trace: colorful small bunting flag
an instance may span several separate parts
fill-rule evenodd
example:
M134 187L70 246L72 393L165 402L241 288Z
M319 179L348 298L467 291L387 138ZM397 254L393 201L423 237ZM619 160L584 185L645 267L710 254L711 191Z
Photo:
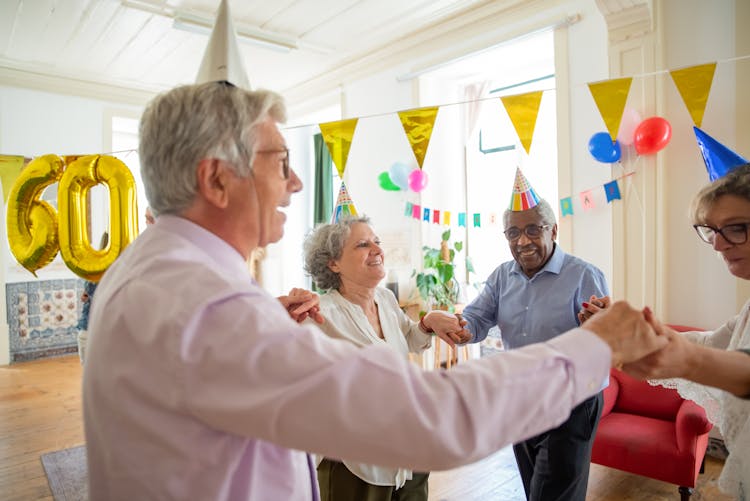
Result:
M413 218L418 220L420 219L421 211L421 206L419 205L414 205L413 208L412 216Z
M423 169L423 164L429 144L439 107L436 106L402 111L398 112L399 118L417 160L419 168Z
M580 192L579 195L584 211L587 211L595 208L595 204L593 198L591 190L585 190L587 191Z
M543 91L536 91L528 93L517 95L501 97L502 102L508 114L522 144L528 155L530 149Z
M509 210L514 211L522 211L530 209L536 206L539 201L539 197L529 183L518 167L517 169L510 202Z
M474 213L473 216L473 226L476 227L481 227L481 221L480 214L478 213Z
M342 181L336 204L333 211L332 220L333 223L340 221L344 217L351 215L352 216L356 216L357 212L350 196L349 195L344 182Z
M572 197L567 197L560 200L561 213L561 217L568 215L573 215L574 213L572 203Z
M632 81L632 77L616 79L587 84L613 141L616 141L620 124Z
M458 226L461 227L466 227L466 213L462 212L458 214Z
M621 196L617 180L610 181L612 182L604 184L604 188L606 196L607 202L611 203L612 200L621 199Z
M700 65L682 69L669 71L673 80L693 120L696 127L700 127L702 122L708 97L711 89L713 77L715 72L716 62L708 64Z
M343 179L347 161L358 119L355 118L333 122L320 123L319 127L325 143L327 146L333 162L336 167L341 179Z
M443 224L446 225L450 225L451 223L451 212L449 211L443 211Z
M428 208L423 208L423 221L425 221L429 222L430 220L430 209Z
M406 202L405 212L404 215L410 217L412 216L413 212L413 204L410 202Z
M440 210L434 209L433 212L433 217L432 219L433 223L438 224L440 224Z

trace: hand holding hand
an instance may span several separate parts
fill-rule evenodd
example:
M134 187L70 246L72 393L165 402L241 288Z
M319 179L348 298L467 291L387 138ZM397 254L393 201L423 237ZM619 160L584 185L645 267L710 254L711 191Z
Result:
M471 333L464 328L467 323L458 313L454 315L444 311L436 310L428 313L423 317L422 322L425 326L432 330L439 338L443 340L453 348L457 344L462 344L468 342L472 337Z
M638 360L666 346L668 341L666 337L659 335L644 317L644 313L631 307L627 302L619 301L591 317L585 324L585 328L593 332L609 345L612 350L612 366L620 368L625 364Z
M287 311L292 319L300 323L309 317L321 325L324 321L324 317L321 315L319 307L319 297L316 293L300 288L294 288L285 296L281 296L277 298Z
M657 320L650 309L646 308L644 312L645 319L653 328L658 333L668 341L665 347L643 358L624 365L623 369L634 377L641 379L652 379L676 377L688 377L690 368L696 365L693 361L695 356L696 346L678 333Z
M581 308L577 314L580 326L581 325L597 312L607 308L611 305L611 299L609 296L597 297L593 294L587 302L583 302Z

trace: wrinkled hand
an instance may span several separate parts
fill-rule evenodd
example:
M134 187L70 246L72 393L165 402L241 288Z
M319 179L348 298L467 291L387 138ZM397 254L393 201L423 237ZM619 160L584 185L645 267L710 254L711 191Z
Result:
M457 344L462 344L468 342L472 337L471 333L464 328L468 322L462 318L460 314L451 314L444 311L436 310L428 313L424 316L423 321L424 325L433 330L436 335L452 347Z
M645 318L652 328L669 342L663 348L641 359L624 365L623 370L635 377L641 379L653 379L688 376L689 368L694 365L691 360L695 354L695 345L678 333L660 322L655 317L648 307L644 312Z
M319 297L316 293L300 288L294 288L285 296L281 296L277 298L289 314L292 319L300 323L309 317L321 325L324 321L324 317L321 315L319 305Z
M619 301L594 315L585 323L585 328L593 332L608 344L612 350L612 366L620 368L625 364L638 360L666 346L668 341L666 337L658 334L645 318L645 312L634 309L626 301Z
M597 297L593 294L588 301L583 303L577 315L580 325L582 325L592 316L596 313L610 306L611 304L611 298L608 296Z

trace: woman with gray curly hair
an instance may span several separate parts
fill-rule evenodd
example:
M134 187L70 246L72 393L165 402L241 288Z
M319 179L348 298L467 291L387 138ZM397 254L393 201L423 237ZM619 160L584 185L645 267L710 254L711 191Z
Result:
M405 315L392 292L378 285L385 276L383 251L367 216L345 218L335 223L319 226L307 238L304 245L305 269L320 289L327 292L320 297L320 310L327 321L318 327L331 337L345 339L359 346L383 343L407 357L408 353L420 353L431 346L433 332L452 345L468 340L470 336L456 316L440 311L430 312L419 322L414 322ZM323 458L317 468L322 501L329 501L358 499L371 501L410 500L427 500L428 473L416 473L405 469L389 468L335 459Z

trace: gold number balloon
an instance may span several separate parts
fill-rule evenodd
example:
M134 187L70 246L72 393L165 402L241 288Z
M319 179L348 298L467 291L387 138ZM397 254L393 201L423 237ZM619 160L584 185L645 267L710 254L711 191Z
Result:
M127 245L133 241L138 234L137 203L135 180L126 165L116 158L110 156L88 155L76 158L67 167L58 187L59 227L60 250L65 263L74 273L90 281L97 281ZM108 245L104 249L98 250L92 247L88 234L88 218L87 195L91 187L101 183L108 187L110 206L110 232Z
M61 177L64 167L63 159L51 154L34 159L23 169L10 191L6 222L11 251L20 264L36 276L35 271L43 267L53 260L58 250L57 214L51 204L39 199L46 186L54 183Z

